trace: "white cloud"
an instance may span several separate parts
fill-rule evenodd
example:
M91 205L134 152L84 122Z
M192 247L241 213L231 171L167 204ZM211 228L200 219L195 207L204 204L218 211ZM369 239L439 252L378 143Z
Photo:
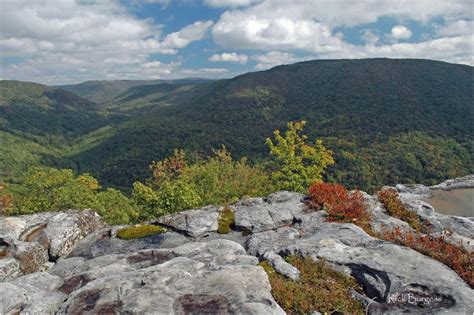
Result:
M410 29L402 25L396 25L398 26L394 26L391 30L390 36L391 38L396 40L403 39L409 39L412 35L412 33Z
M106 78L122 75L131 77L144 69L142 65L146 65L152 54L174 54L194 41L201 40L212 25L212 21L197 21L176 32L162 36L162 26L149 19L140 19L129 14L125 8L115 1L81 2L70 0L21 1L1 2L0 16L2 23L0 38L0 54L2 58L2 77L38 81L46 83L55 83L59 80L64 81L66 77L75 80L85 77L93 79ZM171 62L143 73L142 78L161 74L169 75L179 67L179 63ZM2 57L16 57L24 61L14 64L7 64Z
M232 8L249 6L250 5L262 1L260 0L204 0L204 3L209 6L212 7L220 8L225 7L230 7Z
M210 57L209 60L213 62L231 62L235 63L246 64L248 60L248 56L244 54L238 54L234 52L235 53L229 53L215 54Z
M443 36L449 36L466 35L473 34L474 32L474 21L470 21L461 19L461 20L454 21L448 24L444 25L435 25L435 29L437 34Z
M287 52L272 51L265 54L260 55L252 56L252 60L257 62L255 69L259 70L263 70L271 68L278 65L285 64L293 63L302 60L297 58L292 54Z
M364 30L362 33L361 39L367 44L374 45L378 43L380 39L376 34L374 34L372 30Z
M346 58L391 57L432 58L452 62L472 63L472 39L468 36L460 36L472 34L468 29L472 22L472 3L468 0L424 0L402 1L383 0L347 1L320 0L316 1L297 0L291 1L267 0L246 8L224 12L212 28L212 35L215 42L225 48L240 49L256 49L264 51L277 51L291 53L295 51L307 52L318 58ZM417 43L398 44L398 40L412 38L412 31L403 25L395 26L387 37L394 42L384 44L372 30L365 30L361 36L363 44L352 44L344 40L342 35L334 31L336 27L343 28L375 22L380 18L390 16L402 21L407 20L427 25L434 17L442 17L449 26L438 28L438 32ZM259 63L259 68L264 68L271 64Z
M202 39L214 22L210 21L198 21L194 23L185 27L179 31L167 35L163 42L163 47L168 47L173 49L178 48L183 48L187 46L190 42L200 40Z

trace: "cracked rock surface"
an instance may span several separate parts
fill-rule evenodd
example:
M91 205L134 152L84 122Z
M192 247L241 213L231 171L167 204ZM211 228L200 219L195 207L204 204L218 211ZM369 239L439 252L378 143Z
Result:
M474 291L452 270L440 262L406 247L371 237L356 225L325 222L325 211L311 212L307 210L303 195L286 192L277 192L265 198L244 199L230 206L236 218L230 234L217 234L219 212L223 208L211 206L164 216L151 223L166 226L169 232L138 239L124 240L115 237L115 228L105 227L92 211L74 211L5 218L0 218L0 249L7 254L0 261L0 314L32 313L81 314L127 313L192 314L284 314L283 310L273 299L268 278L259 261L266 260L280 273L290 279L298 280L299 271L284 260L285 256L297 254L327 261L330 266L355 278L365 292L357 298L369 304L367 308L370 314L413 312L422 313L472 313L474 304ZM474 219L438 214L433 208L416 198L417 194L405 187L397 186L407 207L434 225L434 232L442 233L446 225L457 237L473 242ZM367 208L373 218L372 228L379 232L383 227L411 229L406 223L390 216L374 196L364 194ZM421 300L431 298L430 304L410 303L405 297ZM426 193L426 188L416 185L417 192ZM30 257L27 264L21 258L22 254ZM457 179L456 185L468 185Z

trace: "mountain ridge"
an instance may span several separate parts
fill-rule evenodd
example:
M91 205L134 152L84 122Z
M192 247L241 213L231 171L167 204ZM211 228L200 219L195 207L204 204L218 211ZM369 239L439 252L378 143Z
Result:
M159 160L172 153L173 148L183 148L191 152L205 155L224 144L236 158L247 156L255 162L265 159L266 151L264 140L276 129L282 129L288 121L307 120L307 133L310 138L323 138L326 144L335 152L336 166L331 169L328 179L341 181L353 188L358 187L370 190L384 184L405 181L429 184L451 177L461 176L473 172L472 158L473 154L473 87L473 67L421 59L395 59L377 58L369 59L316 60L278 66L268 70L243 74L230 79L205 81L193 84L185 80L163 84L135 86L116 96L114 101L95 106L106 119L105 125L97 126L90 135L82 135L81 145L75 150L69 150L64 158L74 161L77 170L91 172L107 185L127 187L134 181L148 176L148 165L153 160Z

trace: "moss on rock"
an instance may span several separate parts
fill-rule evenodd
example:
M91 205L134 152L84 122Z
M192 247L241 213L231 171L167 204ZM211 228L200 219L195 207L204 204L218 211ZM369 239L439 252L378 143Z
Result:
M129 240L127 239L132 239L145 237L166 232L167 230L164 228L159 226L146 224L147 225L144 225L132 226L121 229L117 231L116 236L119 238Z
M218 228L217 232L221 234L227 234L231 231L231 227L235 222L235 217L233 211L228 207L224 207L224 208L220 213L218 219Z

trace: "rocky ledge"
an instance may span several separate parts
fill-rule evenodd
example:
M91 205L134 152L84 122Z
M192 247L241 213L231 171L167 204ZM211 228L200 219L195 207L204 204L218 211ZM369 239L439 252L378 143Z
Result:
M230 207L236 219L229 234L217 234L220 207L210 207L182 212L162 217L151 223L167 228L167 232L138 239L124 240L116 237L117 227L105 227L96 214L88 210L0 218L0 274L2 283L0 287L0 314L35 313L54 313L63 314L102 313L225 314L229 313L250 314L284 314L283 310L273 299L267 274L257 263L265 259L279 273L291 279L298 279L299 271L283 259L287 256L296 254L324 260L332 267L355 278L362 287L365 294L354 293L354 297L362 301L370 314L410 312L431 313L473 313L474 291L452 270L442 263L409 248L371 237L356 225L326 222L324 211L308 212L304 196L288 192L277 192L265 198L252 198L239 201ZM442 234L448 225L456 240L472 241L474 237L474 221L470 218L440 215L428 204L415 198L404 198L403 202L423 219L433 222L433 232ZM373 218L372 229L379 231L384 227L410 229L407 223L389 216L376 197L365 194L367 208ZM429 303L413 302L407 296L418 301L429 299Z

